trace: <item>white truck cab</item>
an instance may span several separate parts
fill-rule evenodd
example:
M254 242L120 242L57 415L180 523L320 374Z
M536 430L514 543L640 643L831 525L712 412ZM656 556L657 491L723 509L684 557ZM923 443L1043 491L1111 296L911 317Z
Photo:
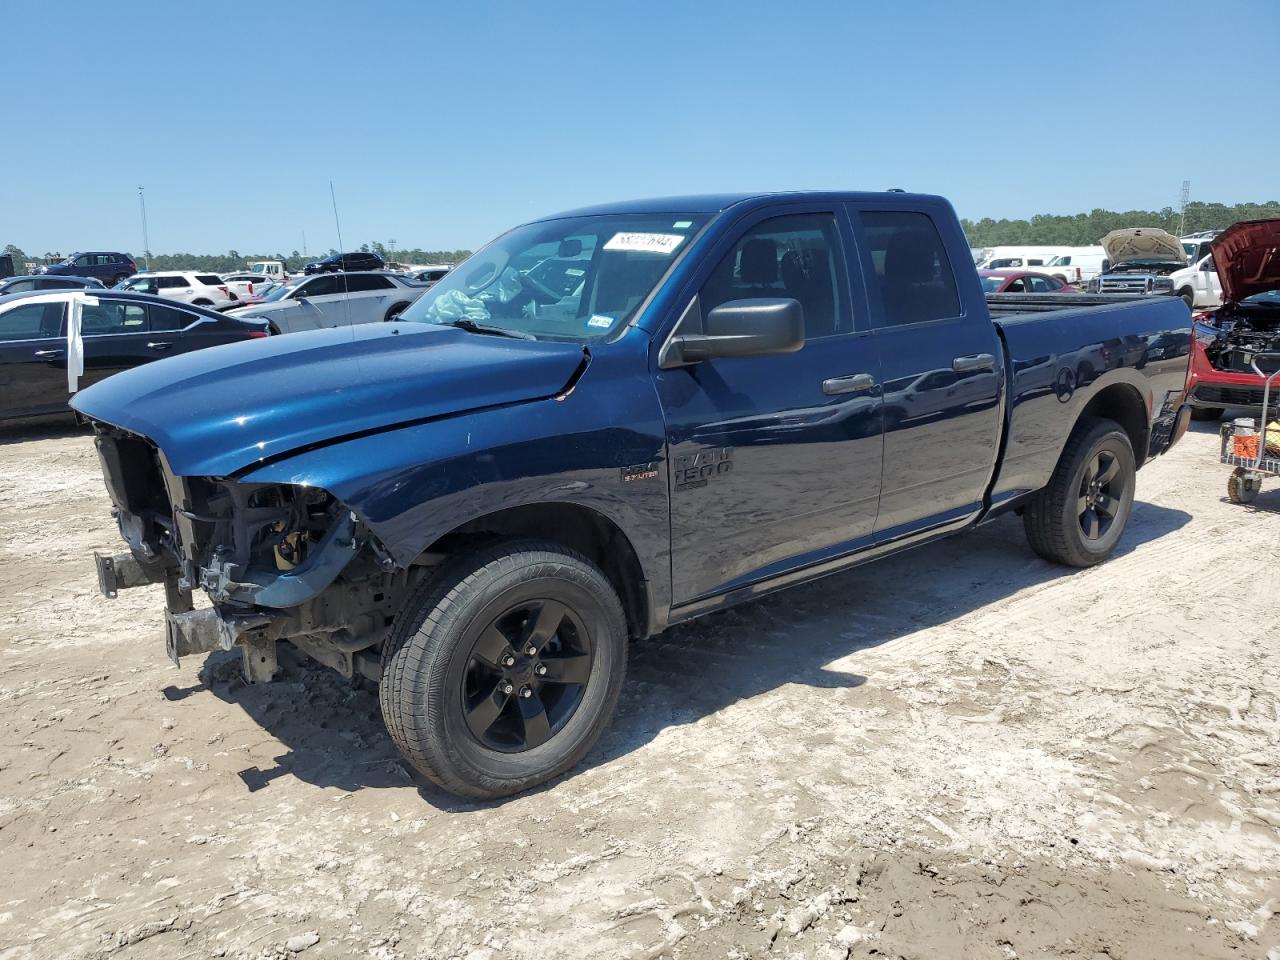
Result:
M271 279L282 282L287 278L288 272L285 262L281 260L248 261L247 267L249 273L261 274Z
M1170 275L1174 294L1181 297L1191 309L1215 309L1221 305L1223 297L1222 290L1215 262L1211 254L1206 254L1193 265Z

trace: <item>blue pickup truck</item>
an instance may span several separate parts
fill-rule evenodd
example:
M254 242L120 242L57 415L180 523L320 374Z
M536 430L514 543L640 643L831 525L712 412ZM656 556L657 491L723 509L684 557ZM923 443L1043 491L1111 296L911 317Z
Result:
M158 582L166 589L167 652L173 657L239 647L249 680L270 680L281 640L343 673L376 681L389 734L411 764L442 787L471 798L510 795L562 773L585 756L611 717L623 682L626 644L692 618L1018 511L1034 552L1072 567L1098 564L1114 550L1131 512L1137 468L1175 443L1187 427L1186 356L1147 348L1190 330L1189 311L1179 299L984 296L954 209L941 197L892 192L704 196L612 204L528 222L485 246L392 322L317 331L200 351L115 376L80 393L72 405L91 423L126 552L96 558L103 593ZM213 604L194 608L197 589Z

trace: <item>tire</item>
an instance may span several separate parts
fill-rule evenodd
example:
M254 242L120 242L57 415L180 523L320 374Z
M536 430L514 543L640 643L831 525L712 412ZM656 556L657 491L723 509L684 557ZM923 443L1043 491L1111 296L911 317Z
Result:
M1029 502L1023 514L1024 528L1032 549L1047 560L1075 567L1088 567L1101 562L1110 556L1122 535L1131 512L1136 476L1136 462L1129 437L1114 421L1084 417L1072 433L1048 485ZM1109 481L1100 479L1110 473Z
M1237 467L1229 477L1227 489L1228 497L1231 502L1237 504L1247 504L1255 500L1261 489L1261 479L1248 477L1247 472L1243 467Z
M113 278L111 286L117 285L128 279L129 274L124 274L122 273Z
M393 304L388 310L384 316L384 322L391 322L410 305L408 301Z
M1201 407L1192 407L1191 414L1192 419L1198 421L1218 421L1224 412L1223 408Z
M552 779L577 764L594 745L615 712L625 672L627 630L622 605L606 576L582 555L550 541L512 541L481 549L452 561L407 599L384 646L379 697L384 720L393 741L411 765L434 783L455 794L474 799L491 799L514 794ZM529 638L543 645L532 657L521 647ZM550 667L552 675L581 677L585 682L551 678L537 671Z
M1194 311L1194 292L1189 289L1184 289L1179 291L1178 295L1190 309Z
M208 299L204 298L199 298L192 301L192 305L205 306L212 306L212 301Z

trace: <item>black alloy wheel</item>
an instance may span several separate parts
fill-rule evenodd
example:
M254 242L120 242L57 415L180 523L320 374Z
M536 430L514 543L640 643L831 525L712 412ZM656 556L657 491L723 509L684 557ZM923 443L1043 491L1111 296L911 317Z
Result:
M465 720L472 735L489 749L510 753L520 752L542 745L566 725L582 701L594 660L594 647L589 631L577 614L555 599L534 599L504 611L482 630L472 647L461 690Z
M1083 473L1077 502L1078 518L1082 532L1087 540L1098 541L1107 535L1116 518L1125 493L1125 478L1122 473L1119 457L1113 452L1104 449L1097 452Z

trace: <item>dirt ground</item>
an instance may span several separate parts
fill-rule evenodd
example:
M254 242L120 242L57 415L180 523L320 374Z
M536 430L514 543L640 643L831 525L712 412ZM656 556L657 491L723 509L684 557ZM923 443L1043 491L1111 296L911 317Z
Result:
M1173 453L1141 472L1135 515L1116 559L1088 572L1057 569L1029 553L1017 518L670 631L633 647L620 715L584 767L542 790L497 804L462 803L416 780L398 760L381 726L375 695L303 660L272 686L244 686L229 654L187 659L179 672L164 659L159 588L98 596L91 553L119 549L90 438L74 431L29 431L0 437L0 958L508 958L1015 958L1280 958L1280 637L1274 624L1280 585L1280 484L1271 483L1251 509L1228 504L1212 433L1200 426Z

